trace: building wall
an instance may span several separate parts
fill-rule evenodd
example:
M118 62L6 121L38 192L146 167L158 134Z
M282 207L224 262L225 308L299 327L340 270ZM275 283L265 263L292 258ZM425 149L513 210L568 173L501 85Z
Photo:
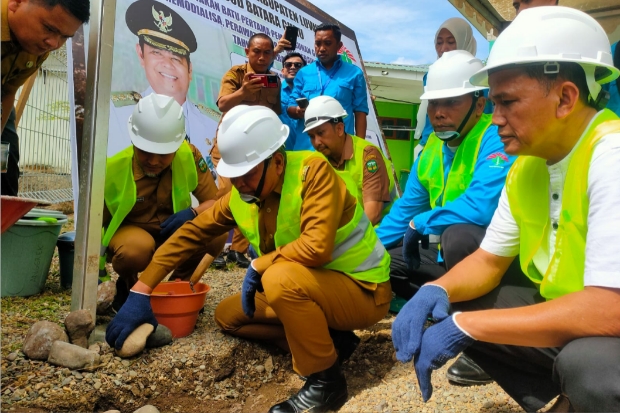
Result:
M410 170L413 163L413 150L415 146L413 138L415 132L410 132L409 141L397 139L386 138L387 145L398 177L400 178L401 170ZM402 103L381 101L377 100L375 104L379 117L410 119L412 127L415 127L417 112L419 104L408 104Z

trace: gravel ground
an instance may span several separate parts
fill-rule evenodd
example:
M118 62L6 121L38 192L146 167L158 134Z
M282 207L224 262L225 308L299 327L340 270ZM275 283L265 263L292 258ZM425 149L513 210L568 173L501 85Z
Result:
M70 310L70 292L59 288L58 259L55 255L43 294L27 298L11 297L2 298L1 397L2 411L23 412L52 412L63 411L102 412L110 409L131 412L146 404L152 404L162 412L266 412L270 406L296 392L304 382L292 371L290 356L272 346L240 340L220 333L212 318L214 308L221 299L238 291L245 271L237 269L222 271L208 270L202 280L211 286L205 305L205 313L200 316L194 333L162 348L148 350L133 358L122 360L106 345L101 346L102 363L95 368L79 371L56 367L44 362L27 360L19 350L30 326L41 319L61 324ZM340 412L517 412L522 410L496 385L461 387L450 385L445 378L446 366L433 374L434 394L428 404L421 401L413 366L395 361L390 332L394 315L388 315L384 320L368 329L356 331L363 341L344 367L348 382L350 398ZM110 321L110 316L98 316L97 325Z

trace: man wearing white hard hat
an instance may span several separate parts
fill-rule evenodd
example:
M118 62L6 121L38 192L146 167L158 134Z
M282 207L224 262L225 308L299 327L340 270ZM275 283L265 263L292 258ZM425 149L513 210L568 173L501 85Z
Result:
M173 234L166 244L167 250L156 252L151 262L131 291L142 304L131 314L125 314L127 321L122 329L115 327L115 334L107 341L119 346L118 337L123 338L140 324L151 320L152 312L147 298L154 288L176 265L192 255L206 243L238 226L259 255L248 268L240 293L223 300L215 309L215 320L225 333L249 339L270 341L291 350L295 372L308 378L302 389L288 400L273 406L271 412L325 411L339 408L347 399L347 384L340 367L340 359L348 357L353 349L338 347L337 339L330 336L330 330L347 331L368 327L382 319L387 313L391 296L389 281L389 257L356 199L356 187L348 175L341 178L320 153L306 151L286 152L284 146L289 130L272 110L261 106L238 105L226 113L219 128L218 142L221 159L217 167L217 174L231 179L234 189L217 201L213 207L186 224Z
M383 216L388 213L393 201L397 196L392 171L392 163L384 157L379 148L362 138L346 133L344 123L347 113L339 102L331 96L318 96L310 100L305 112L305 128L303 132L309 135L312 146L324 155L336 170L349 172L357 186L358 192L358 201L363 207L365 213L373 225L377 225Z
M396 312L404 301L410 299L425 282L439 278L449 269L478 248L495 209L508 171L515 158L505 155L495 126L491 125L491 115L483 113L486 101L483 95L485 88L472 86L468 79L482 67L482 62L466 51L458 50L444 53L429 69L426 91L421 97L428 102L428 115L434 129L423 152L415 162L403 196L396 201L377 229L377 234L390 253L392 259L390 276L393 290L397 296L391 309ZM489 377L470 362L467 371L457 372L452 379L480 383L489 382ZM427 244L429 235L441 236L441 255L437 243ZM420 250L421 240L426 249Z
M600 85L619 77L620 72L613 65L609 41L603 28L593 18L578 10L558 6L525 9L498 38L490 54L487 66L472 77L472 84L490 85L489 97L496 103L493 118L507 153L520 155L509 174L496 211L480 248L440 279L423 288L440 292L431 299L417 300L417 295L406 306L419 306L419 311L408 319L397 319L393 326L393 337L398 359L405 361L414 357L417 376L425 401L432 395L431 372L462 351L477 362L497 383L527 411L536 411L560 394L554 411L620 411L620 256L617 249L617 230L620 226L620 186L617 181L620 171L620 122L614 113L606 109ZM428 318L432 318L432 326L425 327ZM455 310L464 312L450 313L451 302Z
M105 201L103 217L104 232L102 242L102 256L100 262L100 278L103 282L109 279L105 267L106 260L111 261L113 269L118 273L117 292L113 306L118 311L127 298L130 289L138 279L138 273L146 268L155 252L169 236L185 223L215 203L217 188L205 161L198 149L185 140L185 120L182 108L174 98L153 93L138 102L127 124L132 144L117 154L109 158L106 166ZM217 256L225 244L225 236L205 245L177 268L174 277L184 279L190 277L203 256L207 253ZM195 209L191 207L190 193L201 203Z

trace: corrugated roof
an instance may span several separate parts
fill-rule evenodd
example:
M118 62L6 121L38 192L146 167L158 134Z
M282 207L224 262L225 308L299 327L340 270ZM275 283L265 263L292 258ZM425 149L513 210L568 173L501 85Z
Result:
M387 69L400 70L425 73L428 72L429 64L421 65L413 65L391 64L376 62L364 61L364 66L369 67L383 69Z

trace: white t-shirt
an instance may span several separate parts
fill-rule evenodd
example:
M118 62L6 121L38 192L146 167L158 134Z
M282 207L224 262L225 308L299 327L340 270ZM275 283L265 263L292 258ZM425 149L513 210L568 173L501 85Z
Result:
M584 285L620 288L620 133L607 135L600 139L596 146L589 166L588 179L588 196L589 200L588 229L586 240L586 255ZM501 194L498 206L481 244L482 249L498 256L513 257L519 255L519 228L511 213L505 187ZM570 154L558 163L548 166L550 179L549 190L549 210L552 226L549 232L549 252L541 249L533 256L534 264L541 274L545 274L554 251L557 231L561 210L564 183L568 166L574 151L574 147Z

